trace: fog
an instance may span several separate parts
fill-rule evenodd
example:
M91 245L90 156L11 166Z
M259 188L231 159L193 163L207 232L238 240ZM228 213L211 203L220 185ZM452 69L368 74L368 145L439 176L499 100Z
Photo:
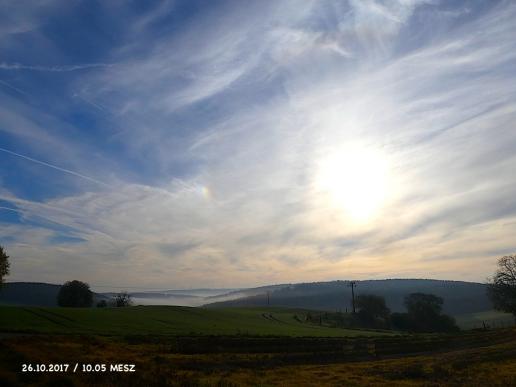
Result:
M130 292L134 306L135 305L164 305L187 306L195 307L210 303L234 299L244 296L238 289L194 289L190 290L172 290L160 291L138 292Z

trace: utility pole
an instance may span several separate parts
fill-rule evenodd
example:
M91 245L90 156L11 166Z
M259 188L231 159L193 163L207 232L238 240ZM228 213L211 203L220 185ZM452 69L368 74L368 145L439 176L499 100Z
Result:
M356 312L355 305L355 301L354 288L356 287L357 283L356 281L349 281L349 286L351 287L352 299L352 306L353 314L357 313Z

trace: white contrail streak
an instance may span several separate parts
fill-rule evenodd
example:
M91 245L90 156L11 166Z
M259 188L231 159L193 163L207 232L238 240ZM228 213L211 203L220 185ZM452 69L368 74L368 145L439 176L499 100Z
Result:
M1 84L23 95L28 96L27 93L26 93L20 89L15 87L12 85L2 80L0 80L0 84Z
M6 207L0 206L0 210L6 210L16 212L22 212L22 211L17 209Z
M60 72L67 72L86 69L90 68L103 67L111 67L113 64L98 63L94 63L74 65L43 66L37 65L26 65L18 63L8 63L2 62L0 65L0 69L5 70L28 70L37 71Z
M22 158L35 163L49 167L53 169L79 177L101 185L110 186L110 185L104 182L98 180L67 169L56 166L24 155L14 152L4 148L0 147L0 151Z

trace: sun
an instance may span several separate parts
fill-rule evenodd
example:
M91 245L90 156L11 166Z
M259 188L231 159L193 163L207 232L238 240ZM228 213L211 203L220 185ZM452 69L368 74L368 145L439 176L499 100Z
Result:
M329 154L319 160L316 170L316 188L320 199L329 204L337 210L343 211L345 216L358 223L369 221L377 215L386 200L389 189L389 165L388 160L382 152L364 147L349 147L340 149Z

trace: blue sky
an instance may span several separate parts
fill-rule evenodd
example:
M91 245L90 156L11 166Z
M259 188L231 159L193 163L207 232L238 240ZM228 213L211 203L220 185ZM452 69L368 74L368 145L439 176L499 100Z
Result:
M516 251L516 127L516 4L511 1L366 0L362 1L42 1L0 1L0 241L11 255L11 279L59 283L81 278L100 290L102 286L134 288L239 287L273 283L362 278L438 278L482 281L493 272L497 256Z

